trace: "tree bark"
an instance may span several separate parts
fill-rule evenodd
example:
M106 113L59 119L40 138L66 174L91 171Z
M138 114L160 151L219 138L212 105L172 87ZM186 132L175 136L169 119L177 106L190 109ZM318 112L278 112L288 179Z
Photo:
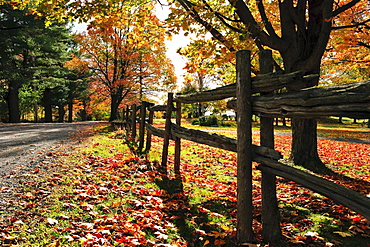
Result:
M11 81L9 85L9 90L7 94L7 99L9 115L9 122L12 123L19 123L20 121L19 101L19 87L17 82Z
M111 94L111 102L110 117L109 121L111 122L117 119L118 107L121 101L120 100L120 95L115 94Z
M73 120L73 101L71 100L69 100L68 105L68 121L70 124ZM81 114L82 121L85 121L86 119L86 113L85 108L84 106L83 114Z
M44 96L43 98L44 104L45 118L45 122L52 122L52 111L51 94L51 90L50 88L46 88L44 92Z
M66 112L63 105L59 105L58 112L59 116L58 117L58 122L60 123L64 122L64 120L65 112Z
M294 162L294 164L304 167L310 170L315 172L322 173L328 170L324 164L320 159L317 150L317 123L316 119L307 119L294 118L292 121L292 147L291 158Z

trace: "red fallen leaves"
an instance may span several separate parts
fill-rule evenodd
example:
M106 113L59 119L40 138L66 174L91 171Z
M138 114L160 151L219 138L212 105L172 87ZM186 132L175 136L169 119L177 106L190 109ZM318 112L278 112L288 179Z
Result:
M149 185L158 175L150 162L122 154L107 158L101 158L88 154L88 161L72 170L66 170L56 174L49 180L50 186L58 187L66 183L62 175L79 176L74 184L75 190L60 197L61 204L67 211L55 218L46 218L42 220L56 231L64 235L64 240L58 240L62 243L103 246L108 246L120 244L124 246L185 246L202 238L203 245L220 246L235 239L236 195L236 154L184 141L183 146L193 146L192 153L202 158L196 163L184 155L182 159L182 175L185 191L171 194L164 190ZM314 197L311 191L303 189L294 183L279 179L279 200L286 204L295 204L315 212L331 212L339 221L334 224L341 224L342 220L353 224L349 229L352 235L369 235L369 223L360 216L344 207L334 204L330 199ZM331 162L333 169L342 170L341 166L349 160L356 169L345 171L355 177L366 178L369 170L368 156L354 155L348 159L352 152L366 153L368 146L361 144L355 145L319 139L319 151L323 159ZM324 241L317 234L299 235L314 223L301 215L298 209L282 215L282 230L287 240L293 243L310 244ZM261 203L260 178L259 173L254 173L253 189L255 218L253 224L257 239L261 241L261 223L259 219ZM195 228L193 231L194 239L185 239L178 234L169 239L169 232L178 227L174 222L179 220L186 221ZM34 201L48 197L51 193L46 189L40 189L32 193L22 195L23 199L30 201L35 208ZM288 155L290 151L290 137L276 136L276 148ZM189 199L195 195L194 189L206 189L208 192L200 202L194 205L189 204ZM26 215L9 219L10 229L24 223ZM207 217L220 218L228 216L229 225L212 222L203 222ZM68 210L80 210L81 214L89 215L91 220L68 216ZM216 201L228 209L227 213L214 211L211 204ZM367 184L356 187L359 191L370 193ZM345 183L337 178L330 178L351 188L354 183ZM222 178L214 171L215 167L222 168ZM118 199L108 204L104 203L109 196ZM13 238L8 232L3 232L0 238ZM101 179L91 179L90 175L96 177ZM62 226L63 221L68 227Z

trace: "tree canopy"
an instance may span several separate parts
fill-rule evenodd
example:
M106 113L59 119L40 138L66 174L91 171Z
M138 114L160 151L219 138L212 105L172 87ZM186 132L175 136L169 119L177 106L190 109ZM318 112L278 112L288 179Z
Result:
M202 34L208 31L212 36L209 42L204 42L203 52L215 60L229 61L230 54L241 49L251 49L255 55L256 51L269 48L273 50L275 59L274 66L275 71L288 73L295 71L302 71L306 74L319 74L323 58L329 48L328 43L333 40L335 44L339 33L333 31L351 29L353 33L360 33L355 29L360 30L366 29L369 21L369 5L366 1L354 0L331 0L309 1L304 0L268 1L245 1L241 0L219 1L201 0L197 1L177 0L172 6L170 15L168 19L174 30L181 28ZM292 156L296 164L301 165L313 170L321 170L325 169L317 154L316 121L312 119L293 119L292 123L293 131L293 141ZM312 80L302 84L297 84L289 87L288 90L296 90L306 87L318 85L318 80ZM230 51L217 54L219 49L214 42ZM211 52L207 52L207 45L217 47ZM190 63L197 64L198 58L193 58ZM259 73L257 69L253 68L253 73ZM344 36L340 36L344 40Z
M131 94L135 93L141 101L145 95L154 91L153 89L160 90L162 86L169 86L175 83L175 78L173 70L173 66L166 57L164 41L166 37L159 21L153 13L153 6L149 5L142 6L122 6L120 13L110 13L107 17L95 18L90 24L86 33L78 34L77 39L80 45L80 50L87 60L90 68L94 71L95 76L95 80L104 86L100 88L103 94L105 89L110 96L111 104L111 116L110 120L116 120L117 110L120 103Z

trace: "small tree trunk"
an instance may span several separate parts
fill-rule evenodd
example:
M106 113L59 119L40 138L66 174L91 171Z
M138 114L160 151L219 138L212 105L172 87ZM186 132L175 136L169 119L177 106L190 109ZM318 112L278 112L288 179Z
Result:
M68 121L70 124L73 120L73 101L71 100L69 100L68 105ZM86 118L86 113L81 115L84 115L85 115L85 117ZM83 116L80 117L83 118L84 118Z
M34 107L33 105L34 109L34 122L37 123L38 121L38 105L37 98L35 98L34 103ZM37 89L37 88L34 84L33 89L36 93Z
M52 113L51 94L51 90L50 88L46 88L44 92L44 96L43 99L44 103L45 117L45 122L52 122Z
M19 94L18 92L19 88L17 83L11 81L9 86L9 90L7 94L7 98L9 115L9 122L12 123L19 123L20 121L19 101Z
M65 112L66 112L63 105L59 105L58 112L59 115L58 120L59 123L64 122L64 120Z

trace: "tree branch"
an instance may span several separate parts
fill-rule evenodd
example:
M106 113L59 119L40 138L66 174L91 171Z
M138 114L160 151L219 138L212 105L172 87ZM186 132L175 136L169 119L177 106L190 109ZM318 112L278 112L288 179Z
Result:
M370 49L370 44L367 44L363 42L359 41L358 44L360 46Z
M271 23L268 18L266 14L265 9L263 3L263 1L262 0L257 2L257 6L261 17L266 29L270 36L274 37L276 40L276 38L279 39L279 38L271 24Z
M332 27L333 30L336 30L349 28L353 28L361 26L366 25L366 23L370 22L370 19L368 19L362 22L357 23L350 25L342 26Z
M215 16L227 27L233 31L237 32L238 33L243 33L243 31L235 27L234 27L226 22L223 15L217 12L215 12Z
M334 11L332 13L332 17L334 17L347 10L354 6L359 2L362 0L352 0L352 1L340 7Z
M240 19L247 28L253 38L260 41L262 45L264 45L277 50L281 50L281 39L275 36L270 36L264 31L260 29L250 10L246 5L243 0L229 0L229 1L232 5L236 7L236 12L238 15Z
M187 0L177 0L177 1L189 14L193 19L203 26L206 30L210 32L214 38L221 42L228 50L232 52L236 51L235 49L221 33L216 29L208 22L206 20L202 19L198 13L194 8L195 5L190 2Z
M301 68L299 68L305 71L305 72L309 72L316 69L315 67L320 64L320 60L321 60L326 48L329 38L330 40L330 35L332 28L332 19L331 17L333 5L333 0L324 0L322 6L322 23L320 32L314 49L311 55L307 60L303 62Z

